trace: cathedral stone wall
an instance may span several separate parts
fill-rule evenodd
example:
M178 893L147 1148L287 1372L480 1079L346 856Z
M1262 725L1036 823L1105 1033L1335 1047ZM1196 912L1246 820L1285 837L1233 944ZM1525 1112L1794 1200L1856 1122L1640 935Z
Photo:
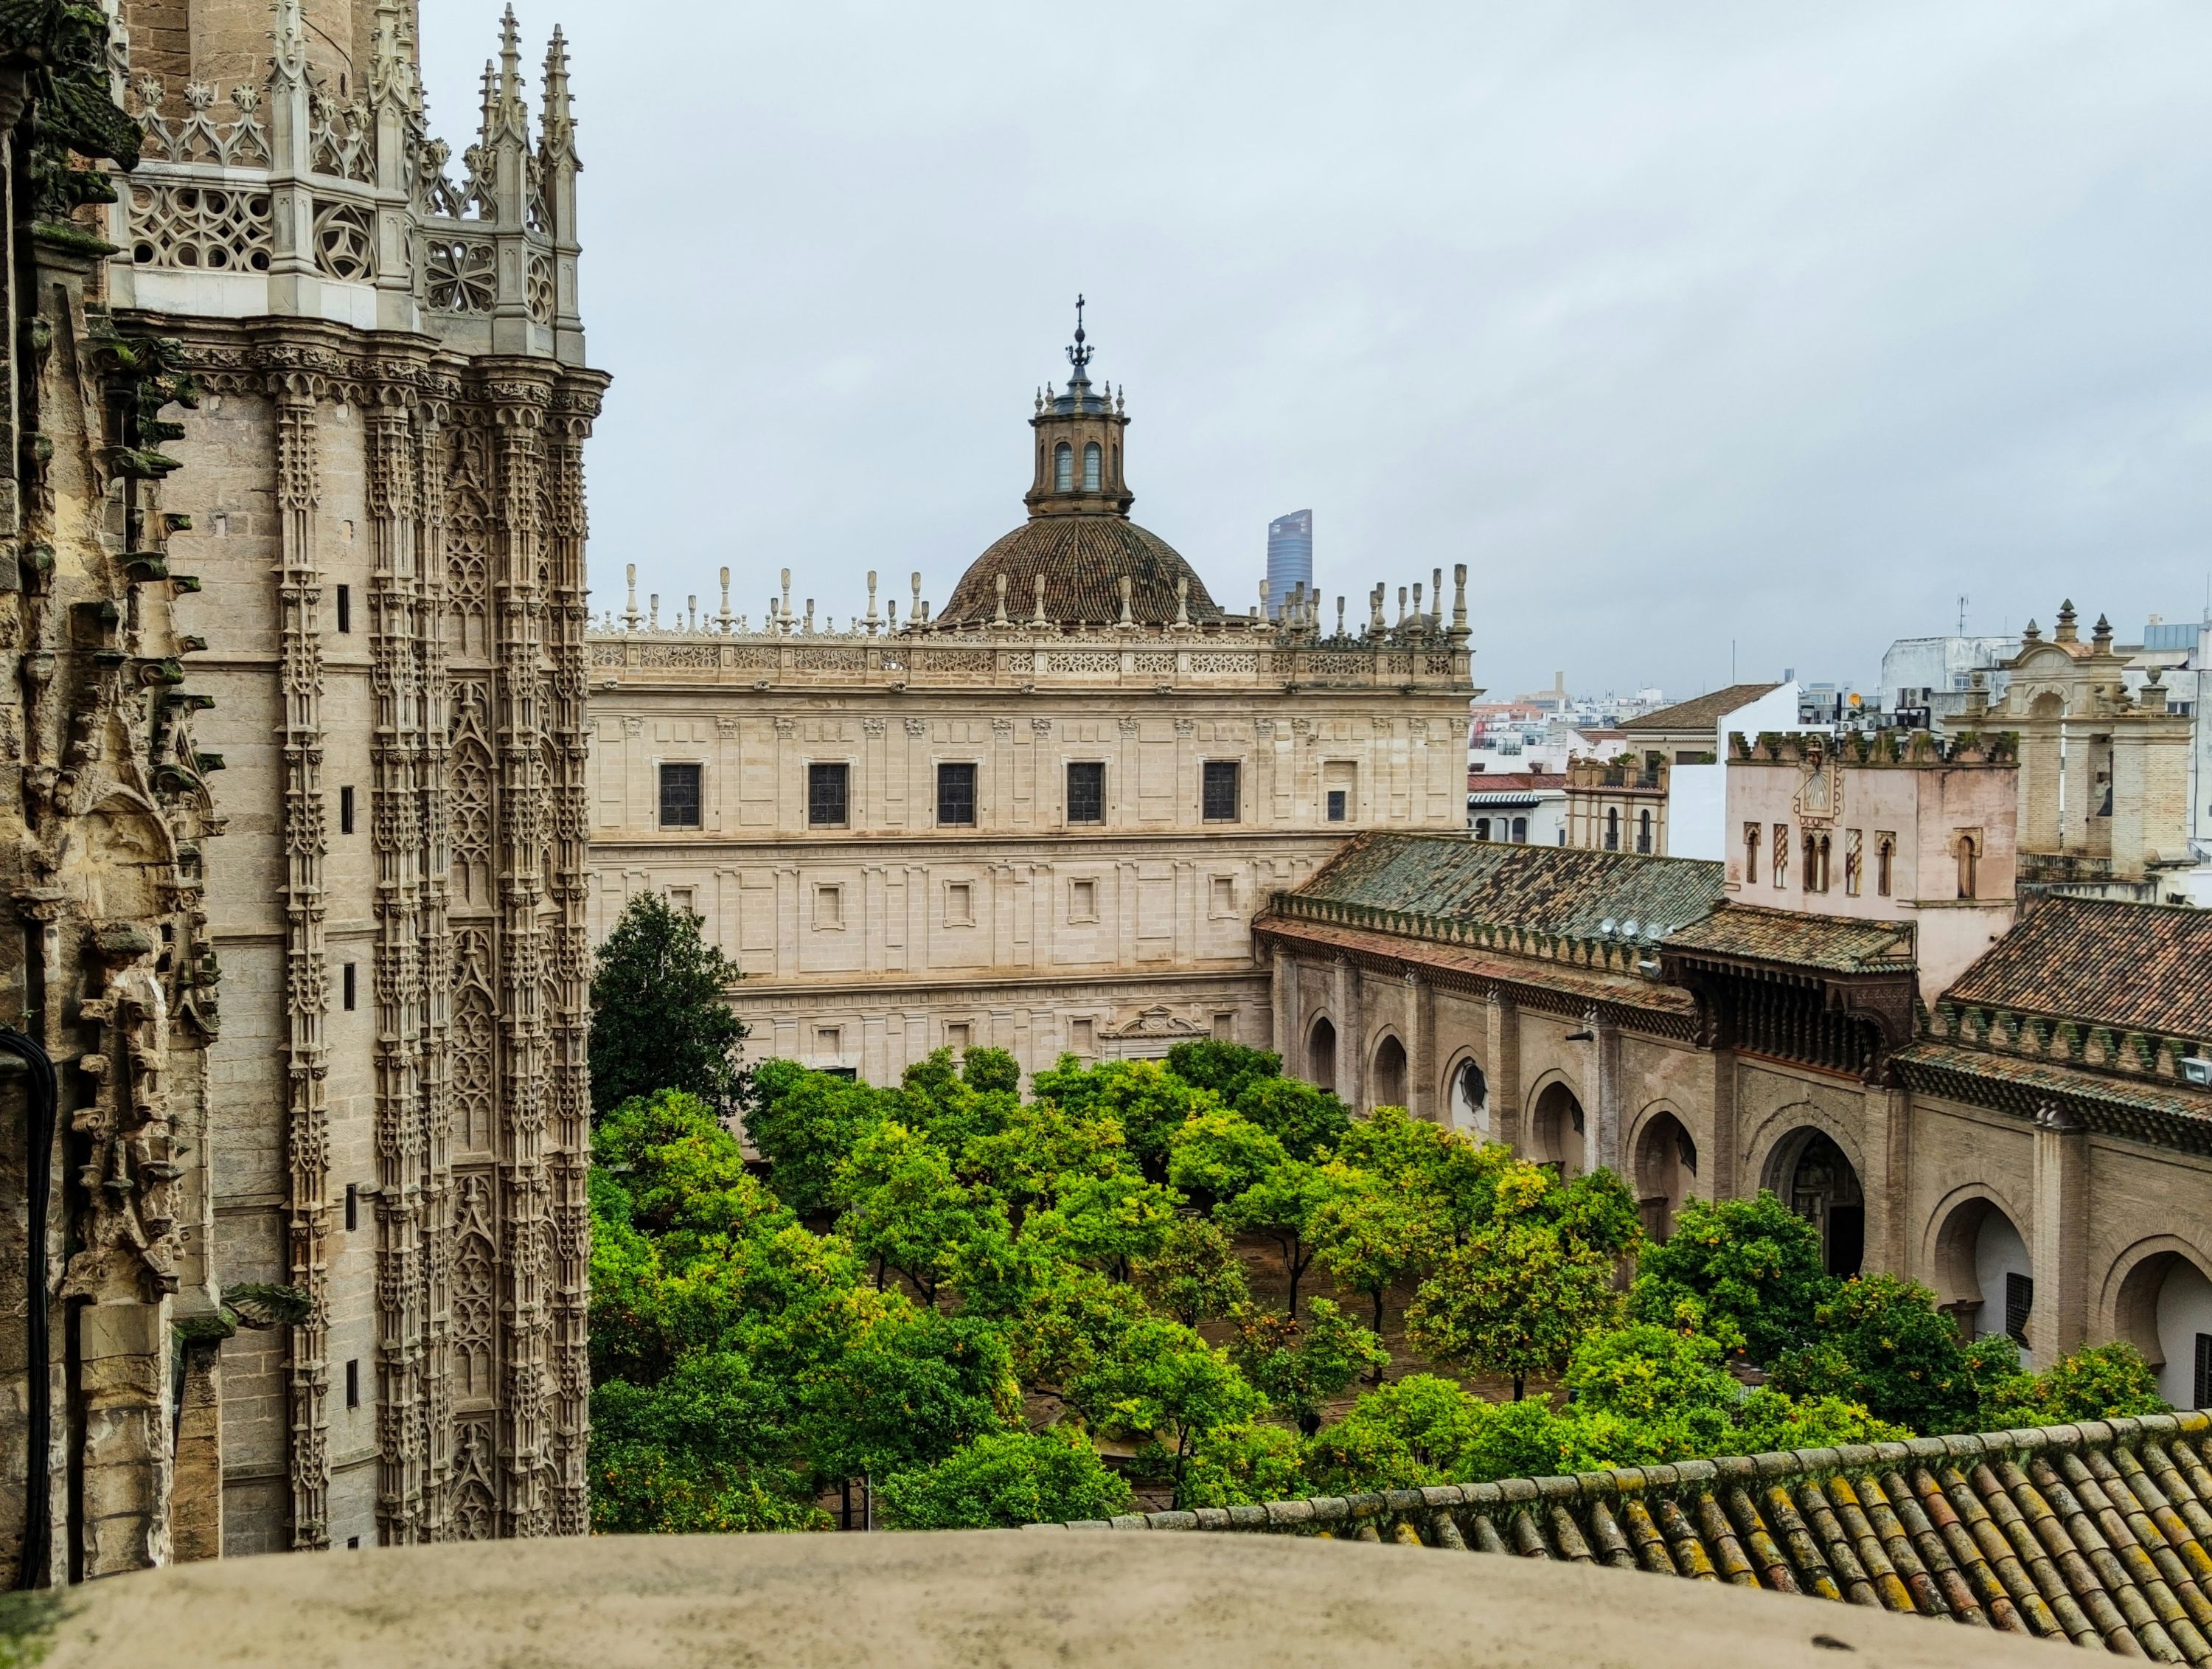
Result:
M1515 949L1427 916L1449 891L1371 908L1346 904L1326 870L1307 885L1316 907L1270 910L1254 926L1272 968L1273 1042L1290 1069L1367 1108L1389 1099L1572 1174L1606 1165L1630 1183L1652 1233L1665 1234L1686 1200L1750 1197L1765 1187L1819 1224L1838 1271L1888 1270L1926 1283L1970 1332L2002 1332L2017 1322L2032 1363L2090 1343L2125 1338L2145 1351L2169 1400L2192 1406L2203 1397L2199 1366L2212 1355L2212 1156L2203 1134L2212 1101L2174 1063L2204 1054L2212 1020L2177 977L2151 978L2120 998L2100 992L2098 971L2144 953L2142 933L2172 940L2185 962L2203 953L2191 913L2112 904L2067 935L2072 947L2048 985L2015 999L2063 1017L2069 1002L2130 1002L2184 1033L2169 1039L2061 1019L2056 1047L2041 1023L1989 1008L1969 980L1934 999L1915 1032L1909 1006L1885 1018L1881 996L1836 954L1862 929L1836 918L1762 910L1747 929L1735 903L1723 912L1765 943L1739 956L1735 988L1719 957L1685 972L1665 948L1625 957L1568 933L1522 935ZM1813 995L1781 1025L1758 1025L1753 1011L1793 986ZM1600 892L1583 905L1591 918L1623 910ZM2089 1038L2087 1053L2066 1054L2069 1025ZM1523 866L1549 861L1542 848L1512 855Z
M1068 1052L1090 1058L1159 1053L1182 1037L1218 1036L1261 1045L1270 1027L1267 972L1254 958L1249 923L1270 892L1296 886L1360 828L1455 829L1463 824L1465 652L1441 637L1417 657L1407 645L1226 635L1219 628L1079 637L1026 633L794 634L604 629L592 637L592 932L604 937L630 897L651 890L683 902L745 976L733 997L754 1033L748 1051L885 1079L941 1045L1006 1047L1031 1071ZM667 767L697 774L696 826L663 826L660 784ZM939 822L938 767L974 767L973 824ZM846 813L833 827L810 824L810 768L842 768ZM1070 815L1070 764L1103 768L1097 821ZM1208 817L1207 767L1236 767L1234 815ZM1324 655L1334 676L1307 682L1297 671Z

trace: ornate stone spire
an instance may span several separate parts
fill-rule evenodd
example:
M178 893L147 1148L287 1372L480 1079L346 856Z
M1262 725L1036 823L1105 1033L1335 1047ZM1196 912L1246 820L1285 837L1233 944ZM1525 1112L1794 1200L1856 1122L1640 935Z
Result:
M542 155L549 161L574 161L573 113L570 96L568 57L563 33L556 24L549 43L543 70L540 144Z

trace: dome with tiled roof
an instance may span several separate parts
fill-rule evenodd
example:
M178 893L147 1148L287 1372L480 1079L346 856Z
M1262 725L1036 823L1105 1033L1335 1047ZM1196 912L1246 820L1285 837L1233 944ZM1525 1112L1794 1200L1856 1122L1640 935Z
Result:
M1067 350L1074 373L1064 393L1039 392L1036 405L1035 476L1026 496L1030 519L990 545L967 570L934 623L944 626L986 627L1001 619L1018 626L1041 618L1065 630L1082 625L1215 624L1224 614L1189 564L1167 542L1129 520L1130 493L1122 470L1122 439L1128 422L1123 400L1109 386L1095 389L1086 374L1092 350L1086 345L1079 299L1074 344Z
M1182 617L1198 625L1220 621L1223 613L1188 563L1162 539L1123 516L1109 514L1038 515L994 543L967 570L939 619L945 624L989 624L999 617L1000 578L1004 578L1006 618L1017 625L1032 621L1040 612L1036 580L1042 578L1042 617L1057 625L1116 624L1122 619L1121 582L1130 582L1128 619L1138 625L1173 624ZM1178 582L1187 586L1187 614L1179 614Z

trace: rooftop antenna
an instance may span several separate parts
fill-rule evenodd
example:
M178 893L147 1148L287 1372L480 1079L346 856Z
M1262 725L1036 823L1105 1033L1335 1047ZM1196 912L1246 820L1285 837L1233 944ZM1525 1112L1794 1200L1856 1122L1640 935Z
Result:
M1963 638L1966 632L1966 611L1969 599L1966 594L1960 594L1958 598L1959 610L1957 634Z

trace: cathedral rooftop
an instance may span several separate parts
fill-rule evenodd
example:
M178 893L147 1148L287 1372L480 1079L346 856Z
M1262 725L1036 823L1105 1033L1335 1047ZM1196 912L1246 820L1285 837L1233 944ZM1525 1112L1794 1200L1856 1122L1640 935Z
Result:
M1976 1653L1993 1633L2054 1640L2168 1663L2212 1660L2212 1603L2199 1585L2212 1575L2212 1476L2206 1465L2212 1414L2195 1412L1420 1489L1237 1508L1139 1514L1065 1528L1233 1532L1340 1538L1512 1556L1493 1568L1509 1570L1519 1559L1687 1578L1704 1593L1722 1584L1845 1601L1856 1609L1948 1620L1979 1632L1942 1639L1942 1650ZM1823 1636L1817 1643L1850 1649L1856 1642ZM1648 1662L1649 1645L1620 1660ZM1486 1587L1492 1567L1466 1584Z
M21 1594L0 1643L51 1669L188 1669L202 1664L530 1663L545 1669L639 1669L745 1660L809 1669L947 1669L980 1664L1193 1669L1237 1660L1304 1669L1378 1665L1628 1665L1650 1669L1831 1669L1838 1650L1897 1669L2003 1669L2048 1663L2048 1647L1990 1629L1951 1635L1903 1617L1711 1582L1650 1582L1575 1558L1489 1559L1472 1566L1345 1538L1042 1534L1003 1531L866 1534L607 1537L366 1550L325 1556L198 1562L101 1581L61 1597Z

